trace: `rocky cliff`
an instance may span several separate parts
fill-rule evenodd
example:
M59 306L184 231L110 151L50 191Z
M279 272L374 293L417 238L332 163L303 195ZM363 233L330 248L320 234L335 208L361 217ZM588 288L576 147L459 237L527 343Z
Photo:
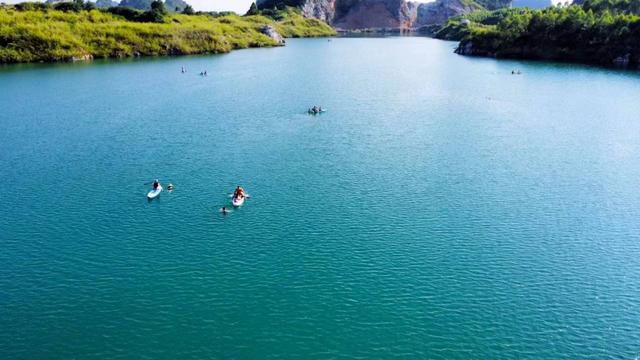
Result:
M429 3L420 3L404 0L258 0L258 7L262 9L271 9L275 7L294 6L301 10L305 16L321 19L339 29L349 30L358 29L415 29L427 25L439 25L445 23L448 18L483 8L481 4L483 0L477 2L473 0L439 0Z
M420 4L418 11L418 15L416 24L418 26L443 25L449 18L481 9L484 7L473 1L457 0L438 0L432 3Z

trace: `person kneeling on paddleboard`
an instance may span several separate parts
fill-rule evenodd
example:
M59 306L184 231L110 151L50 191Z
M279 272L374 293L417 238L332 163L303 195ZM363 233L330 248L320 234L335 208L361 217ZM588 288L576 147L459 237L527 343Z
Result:
M158 180L157 178L155 181L154 179L153 186L153 190L157 190L157 189L160 185L159 181Z
M238 185L234 192L234 198L243 198L245 197L245 193L243 188L239 185Z

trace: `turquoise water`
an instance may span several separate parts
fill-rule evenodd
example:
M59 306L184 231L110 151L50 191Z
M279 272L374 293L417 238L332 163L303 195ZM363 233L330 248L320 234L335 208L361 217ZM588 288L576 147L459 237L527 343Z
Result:
M226 55L53 65L0 67L0 359L83 358L389 358L597 358L636 359L640 352L640 75L574 65L502 61L453 55L453 43L412 37L406 38L352 38L291 40L285 48L245 50ZM243 207L224 217L217 212L237 183L253 196ZM154 178L175 184L176 190L148 203L146 182ZM321 116L307 116L306 109L316 103L330 110ZM524 74L511 76L514 67ZM208 78L196 75L206 69Z

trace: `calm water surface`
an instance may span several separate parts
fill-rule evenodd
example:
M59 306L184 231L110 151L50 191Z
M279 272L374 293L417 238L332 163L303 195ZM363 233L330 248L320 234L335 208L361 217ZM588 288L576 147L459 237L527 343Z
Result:
M293 40L284 48L238 51L227 55L76 64L3 67L0 76L0 359L96 358L384 358L393 357L445 359L554 358L637 359L640 350L640 75L572 65L502 61L452 55L453 44L425 38L341 38ZM218 211L236 184L242 184L252 196L244 207L223 218ZM145 196L152 178L175 184L175 191L149 203ZM317 103L330 111L315 118L304 110ZM516 67L524 73L518 77L509 73ZM206 69L208 78L196 75Z

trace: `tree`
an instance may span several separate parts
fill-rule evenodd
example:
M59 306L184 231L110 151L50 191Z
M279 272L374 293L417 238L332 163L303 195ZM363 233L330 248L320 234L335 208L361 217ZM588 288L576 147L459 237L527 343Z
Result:
M83 8L84 10L89 11L93 10L97 8L96 3L89 1L88 1L84 3Z
M85 8L85 4L83 0L72 0L74 1L64 2L60 2L50 1L52 2L49 2L53 4L53 8L56 10L67 12L78 12Z
M151 11L162 15L166 15L167 13L167 11L163 1L159 0L154 0L151 4Z
M257 6L255 2L253 2L250 7L249 9L245 15L246 16L258 15L259 13Z
M196 13L191 5L188 5L183 9L182 14L189 15L193 15Z

